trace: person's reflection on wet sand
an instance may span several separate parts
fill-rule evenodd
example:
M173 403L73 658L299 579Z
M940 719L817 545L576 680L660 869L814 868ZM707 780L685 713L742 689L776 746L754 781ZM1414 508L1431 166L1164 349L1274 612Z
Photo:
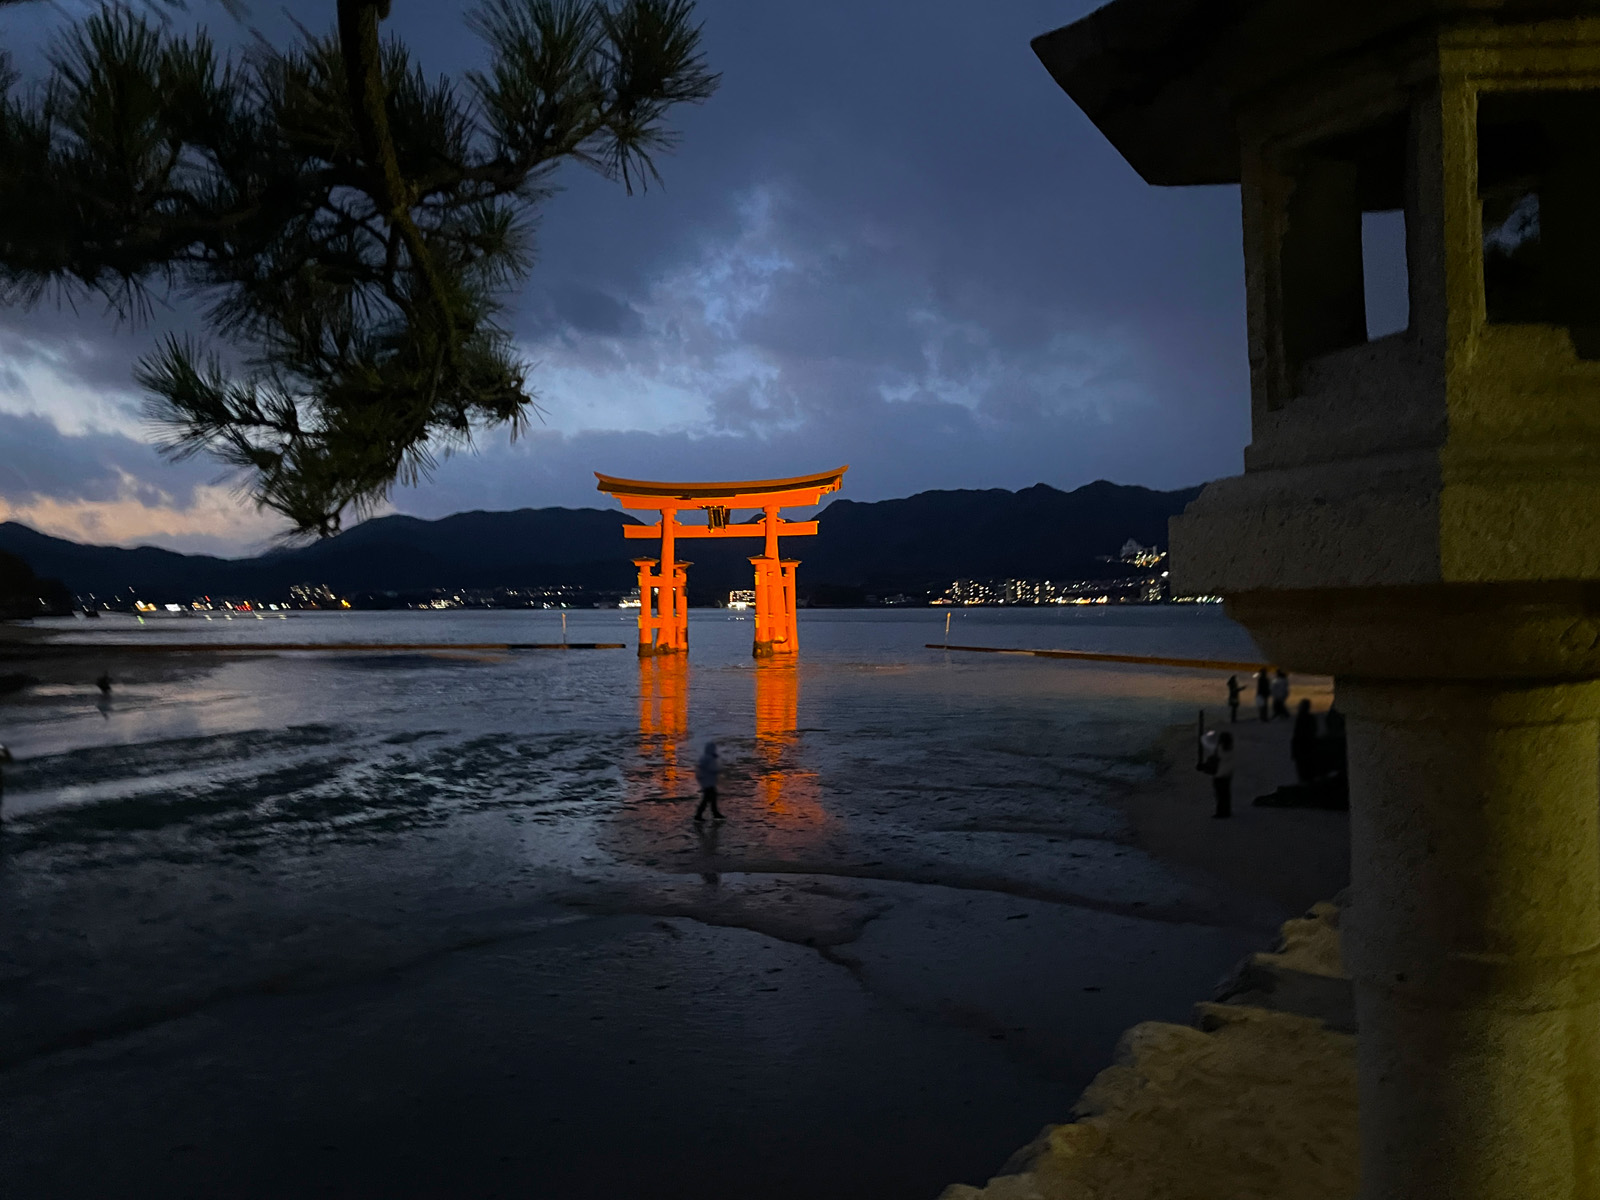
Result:
M694 826L698 840L701 865L715 865L718 859L718 843L722 826L715 822L710 823L698 823ZM720 872L712 871L701 871L701 879L709 886L715 888L720 885Z

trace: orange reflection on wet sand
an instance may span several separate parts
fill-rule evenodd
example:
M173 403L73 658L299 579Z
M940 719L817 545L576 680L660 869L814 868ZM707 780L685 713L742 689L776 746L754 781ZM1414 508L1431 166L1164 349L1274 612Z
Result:
M755 668L756 798L768 814L796 823L812 825L826 823L830 818L821 801L820 781L816 772L800 769L798 721L799 697L799 671L797 665L780 661L763 663Z
M686 656L641 656L638 665L640 674L638 751L644 767L641 777L653 785L648 789L658 797L688 796L695 792L692 768L681 748L688 734L689 716L689 670Z

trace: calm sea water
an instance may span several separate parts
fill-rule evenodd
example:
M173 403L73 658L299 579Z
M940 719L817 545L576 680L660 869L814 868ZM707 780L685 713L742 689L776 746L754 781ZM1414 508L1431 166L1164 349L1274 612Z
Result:
M20 760L8 774L0 884L0 1151L27 1196L215 1194L220 1180L256 1180L240 1194L442 1195L930 1197L954 1179L980 1180L1070 1103L1135 1019L1179 1018L1280 914L1234 929L1213 919L1215 895L1132 846L1114 796L1154 773L1151 748L1163 729L1223 700L1218 673L963 655L924 648L945 638L943 611L803 612L798 665L754 664L748 619L696 610L687 662L637 659L632 651L341 653L337 642L559 642L559 612L293 614L287 619L62 622L62 639L103 644L117 685L107 705L85 680L52 684L0 710L0 734ZM961 611L952 617L952 643L1254 659L1258 651L1216 607ZM116 655L112 642L316 642L330 650L222 659ZM694 825L692 758L712 738L723 748L725 824ZM631 613L569 611L569 640L633 642Z
M638 698L653 686L630 650L562 654L522 652L504 656L287 654L241 660L164 681L140 670L118 687L108 712L94 706L95 694L81 687L44 688L29 705L0 709L0 728L9 743L32 757L80 748L320 721L354 722L373 732L410 732L448 717L488 728L622 729L635 720ZM1170 720L1175 700L1186 706L1198 677L1182 674L1053 668L928 651L924 644L945 641L945 613L937 609L803 612L796 702L814 726L818 707L869 708L911 694L936 700L954 717L975 687L996 704L1010 691L1022 704L1104 699L1141 727ZM222 619L108 616L98 621L40 621L63 641L92 644L415 643L561 642L563 614L553 611L457 611L451 612L303 613ZM1246 632L1213 606L962 610L951 613L950 643L1250 660L1260 656ZM686 737L747 735L754 715L753 681L761 677L749 655L752 621L744 615L697 609L691 613L691 652L686 669L692 717ZM574 610L566 613L566 639L634 643L634 617L625 610ZM82 798L47 786L38 794L12 798L28 807Z
M841 610L802 610L801 643L806 657L827 660L860 655L879 658L920 652L925 642L942 642L948 613L953 643L1201 656L1220 653L1254 655L1255 648L1247 632L1226 617L1219 605L1089 606ZM41 620L35 624L71 642L123 642L131 640L188 643L310 642L379 640L445 642L560 641L563 613L555 610L452 610L420 611L261 614L226 618L219 614L137 617L113 614L94 622L73 618ZM690 612L692 661L723 662L747 655L752 629L749 614L696 608ZM636 610L575 609L564 612L571 640L633 641Z

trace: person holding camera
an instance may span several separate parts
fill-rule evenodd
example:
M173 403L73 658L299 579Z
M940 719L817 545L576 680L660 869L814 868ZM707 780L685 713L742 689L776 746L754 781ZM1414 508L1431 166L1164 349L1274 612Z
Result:
M1207 731L1202 740L1203 757L1198 769L1211 776L1215 807L1212 815L1213 819L1229 819L1232 815L1231 807L1234 772L1234 739L1230 732Z

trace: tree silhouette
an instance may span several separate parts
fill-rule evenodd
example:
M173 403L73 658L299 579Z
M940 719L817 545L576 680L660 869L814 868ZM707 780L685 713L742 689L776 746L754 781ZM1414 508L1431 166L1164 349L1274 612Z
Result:
M255 501L287 517L294 534L335 533L346 511L364 512L483 427L523 428L532 401L526 371L499 320L506 297L531 267L531 220L561 163L573 160L634 191L658 179L654 158L677 140L666 119L675 105L707 99L718 83L704 63L691 0L489 0L468 18L488 49L488 66L459 80L426 78L401 43L379 39L389 0L337 0L337 31L280 50L260 42L238 55L222 55L205 33L179 34L144 10L110 7L70 29L51 50L48 77L28 87L0 55L0 301L31 305L47 294L104 296L124 319L138 319L165 292L198 298L214 341L169 337L139 363L136 375L171 456L208 452L241 472Z

